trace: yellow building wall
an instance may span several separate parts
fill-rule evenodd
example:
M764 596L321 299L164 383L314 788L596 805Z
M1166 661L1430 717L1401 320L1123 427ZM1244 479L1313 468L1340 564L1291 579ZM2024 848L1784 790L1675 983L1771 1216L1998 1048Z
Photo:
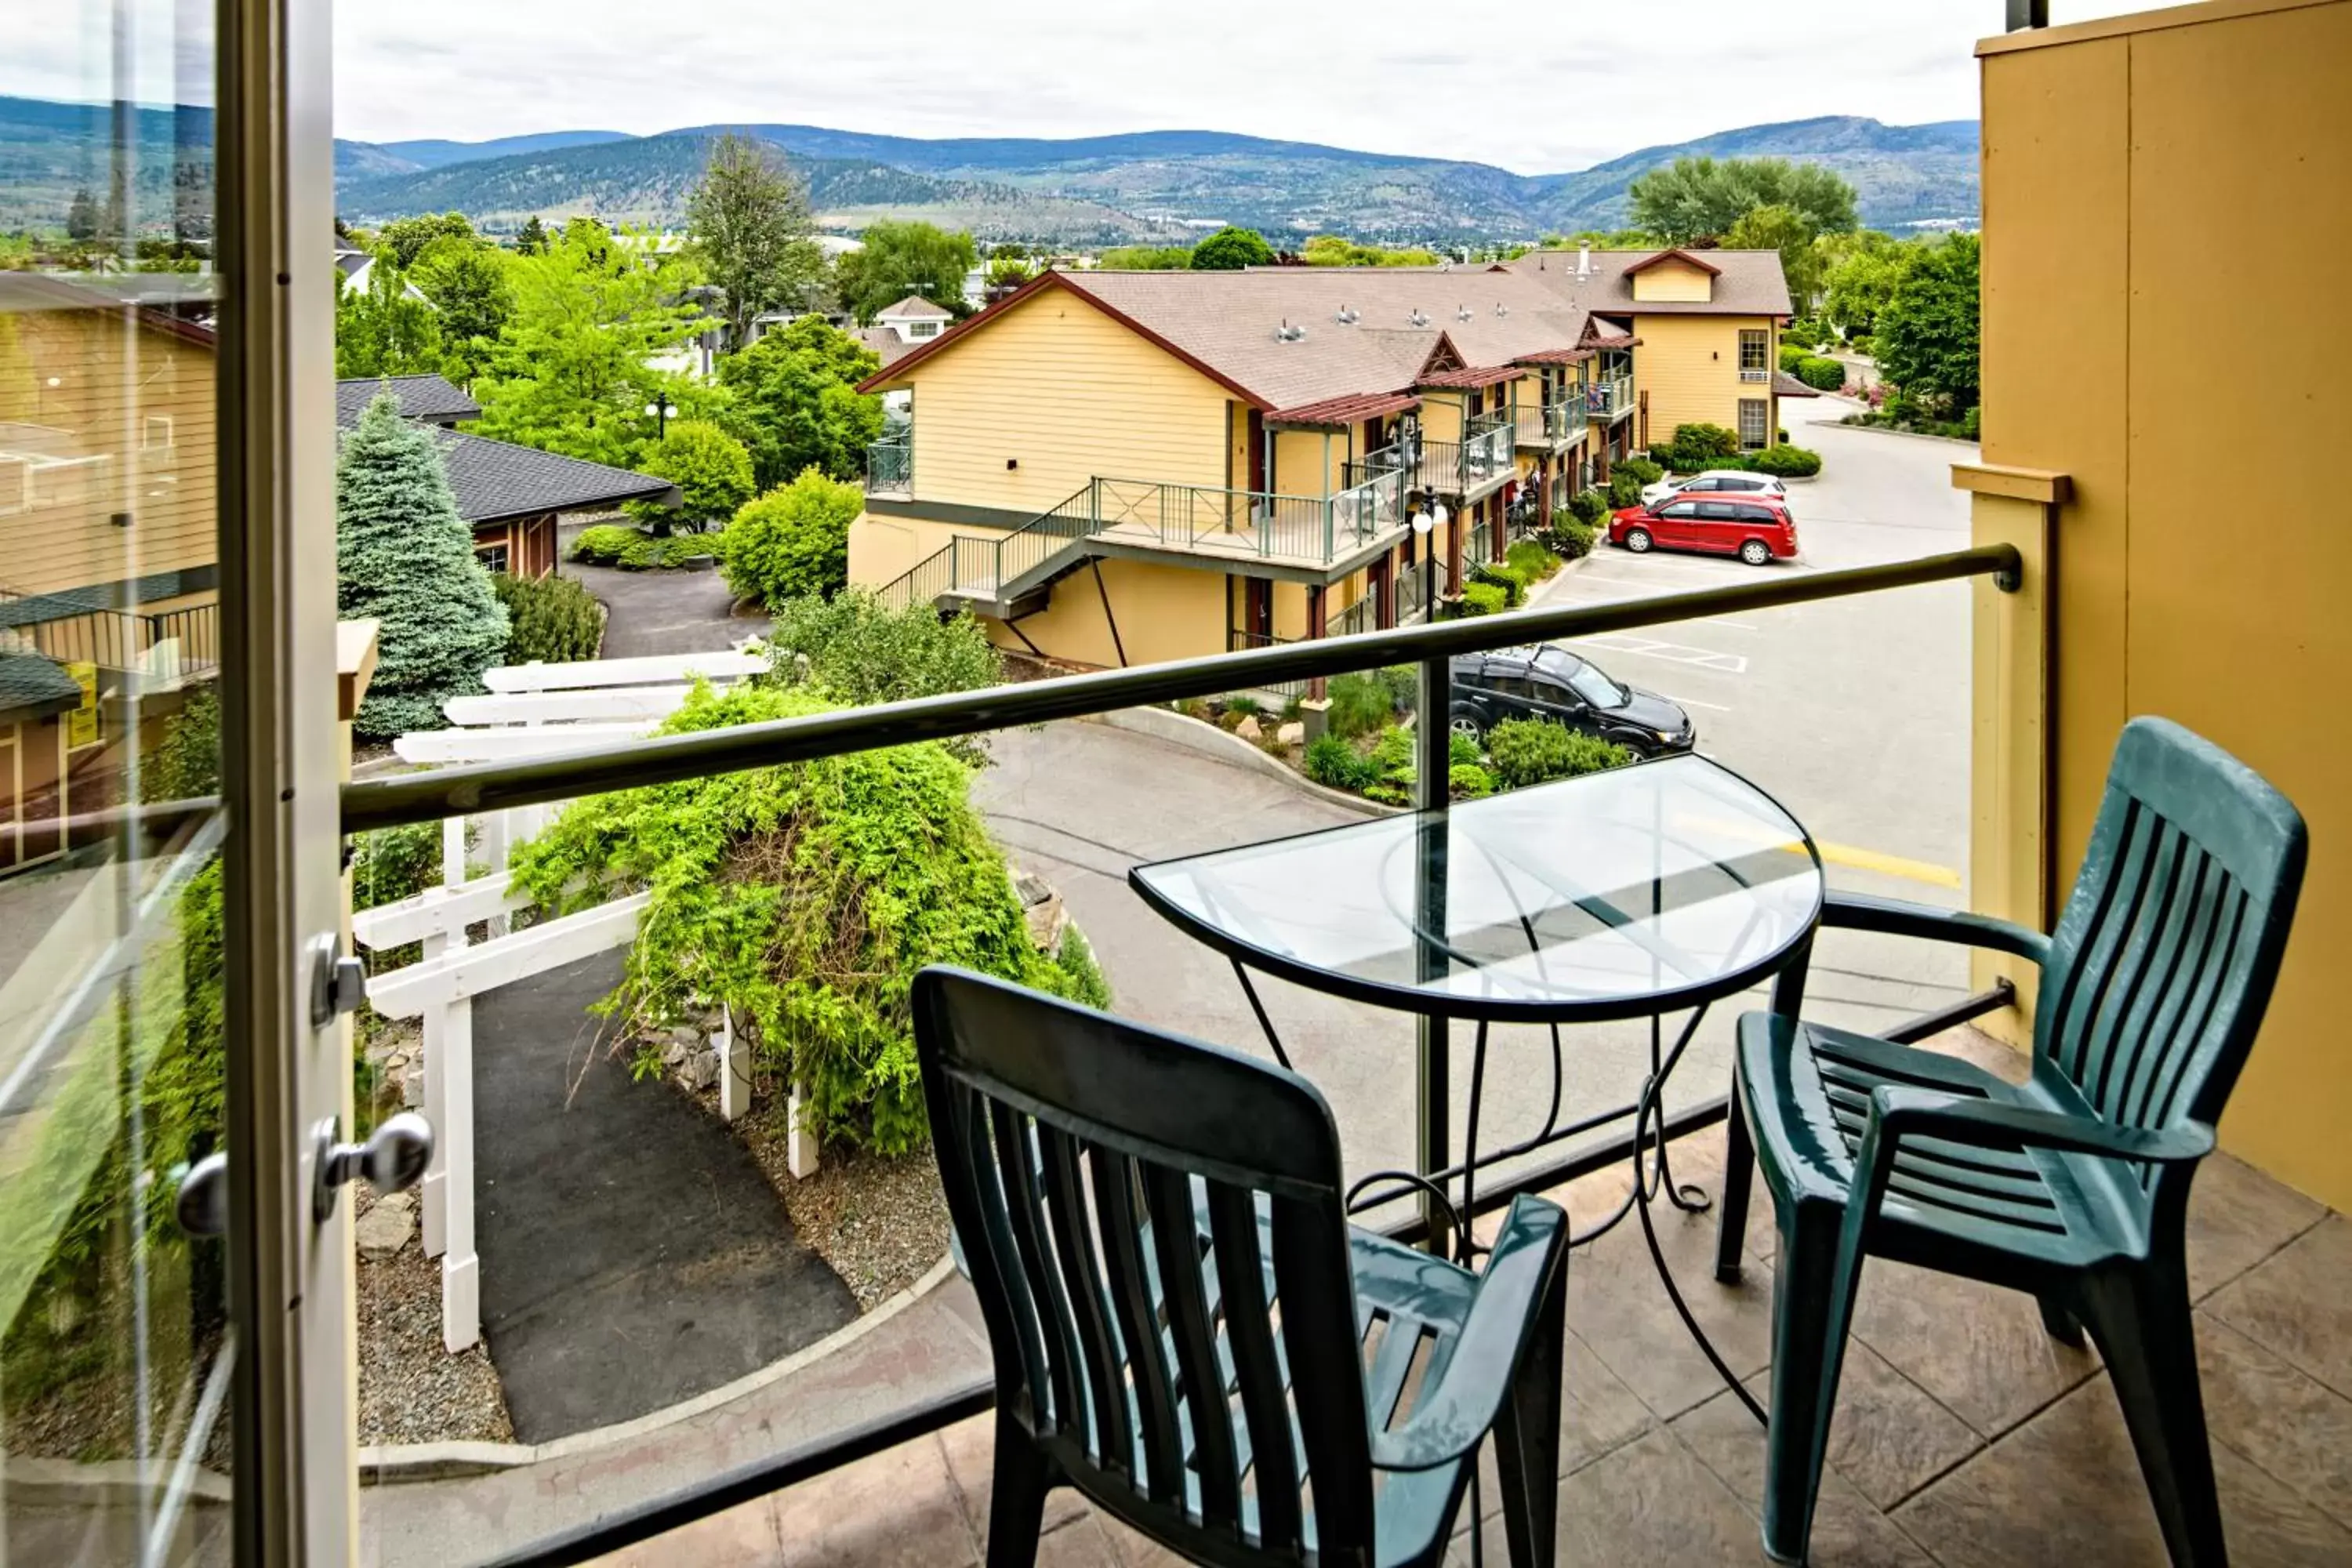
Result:
M26 595L212 564L216 561L214 350L156 329L127 325L119 314L93 310L0 310L0 589ZM36 452L70 461L47 467L19 464L10 454Z
M1635 317L1634 385L1637 403L1646 394L1649 442L1670 442L1677 424L1705 422L1738 431L1738 403L1745 397L1767 403L1768 440L1771 433L1770 421L1777 418L1769 383L1743 383L1739 377L1738 349L1740 330L1771 329L1769 317L1642 314Z
M2217 472L2294 473L2341 443L2341 368L2352 353L2352 293L2343 288L2341 261L2352 237L2352 3L2261 5L2234 0L1990 40L1983 46L1985 459L2069 474L2074 500L2057 510L2053 554L2054 868L2062 894L2080 861L2117 730L2129 716L2159 713L2206 735L2262 772L2296 804L2310 824L2311 861L2283 978L2221 1129L2224 1145L2329 1205L2352 1205L2352 1062L2343 1051L2344 952L2352 949L2352 742L2340 713L2352 677L2347 553L2341 520L2325 504L2265 506L2258 524L2216 525ZM2278 312L2224 395L2190 395L2178 374L2183 348L2209 336L2216 309L2239 314L2258 301ZM1978 498L1979 531L1998 526L1996 504Z
M1343 487L1343 470L1350 447L1345 433L1334 431L1328 437L1321 430L1276 430L1275 463L1268 485L1276 494L1318 497L1335 493Z
M1093 574L1084 569L1056 583L1047 609L1019 622L1019 631L1049 657L1107 668L1119 665L1122 647L1127 665L1139 665L1225 652L1227 624L1226 577L1220 572L1117 558L1099 562L1102 591L1097 593ZM1021 648L1021 639L995 623L985 623L1001 647ZM1105 615L1104 595L1109 599L1109 618Z
M984 536L987 531L935 521L865 513L852 523L848 538L848 580L852 584L877 588L887 584L940 549L960 533L971 538Z
M1657 264L1635 275L1632 280L1634 301L1708 302L1712 298L1713 275L1701 268L1677 258Z
M1106 316L1069 289L1045 289L996 321L909 371L900 384L913 387L914 500L1036 513L1051 509L1098 476L1223 488L1226 473L1227 390Z

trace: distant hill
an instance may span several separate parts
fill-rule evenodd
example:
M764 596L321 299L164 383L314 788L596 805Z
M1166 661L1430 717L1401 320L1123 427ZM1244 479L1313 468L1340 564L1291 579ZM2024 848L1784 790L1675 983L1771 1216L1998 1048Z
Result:
M677 225L711 135L730 128L773 143L809 181L817 210L831 227L856 227L883 217L920 217L992 238L1047 239L1075 245L1180 239L1227 220L1261 228L1284 245L1325 229L1369 239L1466 241L1624 226L1632 180L1682 155L1780 156L1824 163L1854 184L1864 222L1894 230L1928 219L1974 223L1979 212L1977 125L1969 121L1898 127L1859 117L1827 117L1727 131L1686 142L1644 149L1576 173L1526 177L1491 165L1201 131L1165 131L1087 138L907 138L782 123L695 127L641 139L609 131L558 131L473 143L436 140L335 143L339 211L357 224L456 208L494 229L584 211L635 224ZM107 107L0 97L0 227L58 225L76 189L105 190L112 122ZM182 106L135 110L141 212L167 211L176 163L184 188L201 190L210 178L211 110Z
M646 138L572 145L342 182L337 205L345 220L364 225L418 213L457 210L493 230L514 227L533 214L548 220L588 213L619 224L675 225L682 221L687 199L708 161L710 133L677 132ZM785 150L785 159L807 183L820 221L835 226L858 226L881 217L919 216L994 238L1054 237L1087 244L1169 237L1181 231L1141 220L1097 202L1068 199L1002 182L941 178L867 159L802 156Z

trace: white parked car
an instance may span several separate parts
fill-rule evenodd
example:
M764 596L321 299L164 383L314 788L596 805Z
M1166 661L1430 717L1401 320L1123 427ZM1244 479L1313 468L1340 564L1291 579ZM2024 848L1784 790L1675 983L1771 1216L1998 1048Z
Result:
M1784 497L1786 489L1779 478L1746 470L1729 469L1709 469L1695 475L1662 480L1644 487L1641 494L1644 505L1651 508L1679 494L1738 494Z

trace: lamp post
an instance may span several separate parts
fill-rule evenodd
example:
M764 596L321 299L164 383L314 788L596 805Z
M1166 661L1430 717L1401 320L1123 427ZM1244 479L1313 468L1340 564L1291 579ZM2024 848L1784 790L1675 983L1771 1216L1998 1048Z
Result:
M645 408L646 415L657 419L657 441L665 437L667 417L669 413L677 411L677 406L668 397L666 392L656 392L656 401L648 403Z

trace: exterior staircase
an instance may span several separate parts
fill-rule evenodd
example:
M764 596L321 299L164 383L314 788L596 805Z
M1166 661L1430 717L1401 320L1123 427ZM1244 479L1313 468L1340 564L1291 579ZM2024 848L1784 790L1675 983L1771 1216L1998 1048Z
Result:
M1092 481L1058 505L1003 535L953 535L948 543L876 592L878 598L891 609L928 601L945 614L966 608L973 613L1008 621L1042 606L1053 583L1088 560L1087 542L1102 526L1096 501L1097 481Z

